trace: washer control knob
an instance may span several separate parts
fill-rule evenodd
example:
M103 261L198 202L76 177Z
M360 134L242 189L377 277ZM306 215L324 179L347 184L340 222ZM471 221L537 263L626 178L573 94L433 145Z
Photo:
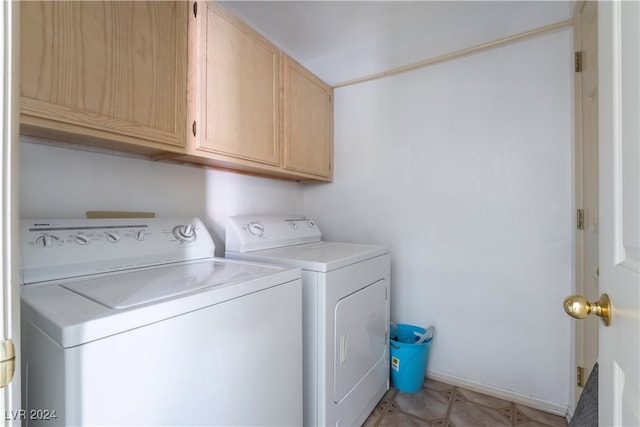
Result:
M82 234L78 234L74 239L76 243L82 245L86 245L90 243L91 239L89 236Z
M136 232L135 239L139 241L144 241L146 236L145 235L145 231L143 230L141 230Z
M120 241L121 237L120 236L117 232L108 232L107 235L107 240L112 243L116 243Z
M54 246L54 242L59 241L58 237L48 234L44 234L36 239L36 245L39 246L46 248L49 248Z
M296 229L298 228L298 226L297 222L292 222L294 221L290 222L290 224L291 228Z
M193 227L190 223L185 225L179 225L173 228L173 232L174 236L181 241L191 242L195 241L197 236Z
M307 224L309 228L315 228L315 223L312 221L308 221Z
M248 231L253 235L260 237L263 235L264 231L264 226L260 223L255 221L248 224Z

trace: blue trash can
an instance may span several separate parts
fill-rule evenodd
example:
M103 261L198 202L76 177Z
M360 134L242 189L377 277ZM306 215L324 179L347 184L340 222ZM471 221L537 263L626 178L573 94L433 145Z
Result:
M428 338L421 343L417 343L421 336L428 332L423 328L406 324L399 324L390 332L391 377L394 385L399 391L410 393L419 391L423 385L426 371L429 349L433 337Z

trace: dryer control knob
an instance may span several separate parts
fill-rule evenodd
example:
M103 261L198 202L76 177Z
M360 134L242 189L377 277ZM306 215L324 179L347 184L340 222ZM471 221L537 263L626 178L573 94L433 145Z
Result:
M264 227L261 223L257 222L252 222L248 224L248 231L253 235L260 237L263 235L264 231Z

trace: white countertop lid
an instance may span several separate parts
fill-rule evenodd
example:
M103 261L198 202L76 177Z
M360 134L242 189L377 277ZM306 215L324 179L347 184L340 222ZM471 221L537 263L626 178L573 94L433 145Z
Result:
M209 288L241 280L247 280L273 273L275 269L265 266L261 266L213 261L181 264L125 273L68 284L61 284L62 287L109 308L122 309L177 296L205 288Z
M300 269L238 261L219 258L168 266L152 267L136 272L106 274L93 279L67 280L22 287L21 312L23 319L33 323L62 347L68 348L177 316L300 279Z
M310 243L244 253L228 251L224 254L228 258L250 260L290 266L313 271L326 272L389 253L389 249L383 246L321 241Z

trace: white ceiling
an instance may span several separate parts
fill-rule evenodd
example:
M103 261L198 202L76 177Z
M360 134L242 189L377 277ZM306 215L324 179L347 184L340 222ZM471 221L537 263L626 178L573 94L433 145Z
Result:
M573 8L573 0L539 1L476 1L223 1L227 8L329 84L335 84L406 65L569 19Z

